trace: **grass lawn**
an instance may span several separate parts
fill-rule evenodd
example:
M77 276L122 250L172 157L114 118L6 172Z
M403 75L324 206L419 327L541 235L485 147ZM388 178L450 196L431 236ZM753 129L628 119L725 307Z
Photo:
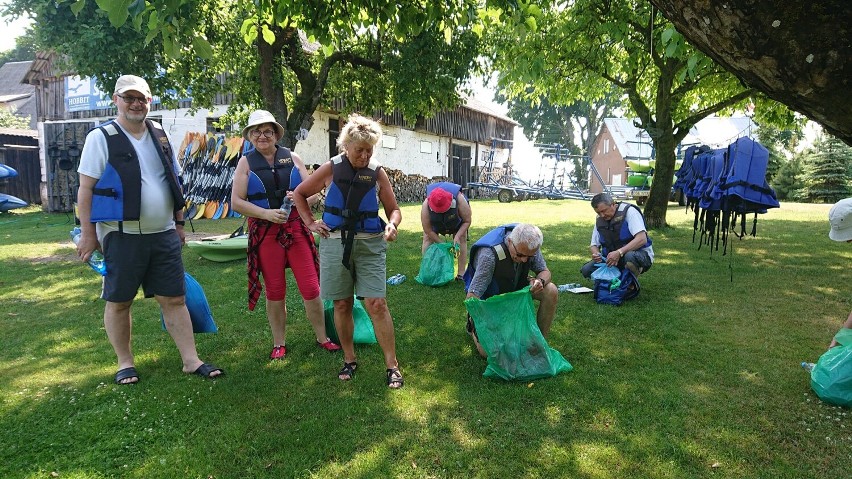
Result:
M420 260L419 205L404 205L400 240L388 248L388 276L404 272L409 280L388 290L388 301L395 320L398 355L407 385L399 392L386 389L381 351L377 345L358 346L359 370L354 380L344 384L335 377L343 356L317 349L291 276L287 360L270 363L271 338L262 301L255 312L247 311L245 266L243 262L211 263L184 250L185 268L204 286L220 333L195 336L201 357L227 369L227 376L214 382L181 373L177 350L160 325L157 302L139 298L134 306L134 351L142 382L134 386L114 386L115 358L103 329L99 277L75 258L67 232L73 227L67 215L28 210L0 216L0 478L299 478L470 477L493 478L847 478L852 460L852 413L818 401L799 362L817 360L850 310L851 246L828 240L827 205L785 204L760 218L756 237L732 238L733 255L693 243L692 215L671 204L668 229L652 232L657 263L642 279L642 295L622 307L596 305L590 295L562 294L548 343L573 364L575 370L549 379L520 383L482 379L485 363L476 354L464 329L464 290L459 283L432 289L414 282ZM582 282L578 270L585 260L594 214L588 202L539 200L508 204L474 200L473 241L498 224L520 220L540 225L545 235L543 251L557 283ZM195 221L196 230L218 235L234 230L242 220Z

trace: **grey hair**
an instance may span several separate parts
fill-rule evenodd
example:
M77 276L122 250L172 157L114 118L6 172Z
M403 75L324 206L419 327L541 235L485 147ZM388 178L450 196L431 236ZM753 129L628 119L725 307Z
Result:
M535 251L539 249L543 242L543 235L541 231L536 225L521 223L515 226L513 230L509 233L508 237L514 245L523 244L531 251Z
M607 206L611 206L614 202L612 197L609 193L603 192L598 194L597 194L592 198L591 203L592 208L596 209L598 205L602 203Z
M382 134L382 129L378 122L369 118L356 114L352 114L342 129L337 141L337 146L342 150L354 142L366 142L374 146L381 140Z

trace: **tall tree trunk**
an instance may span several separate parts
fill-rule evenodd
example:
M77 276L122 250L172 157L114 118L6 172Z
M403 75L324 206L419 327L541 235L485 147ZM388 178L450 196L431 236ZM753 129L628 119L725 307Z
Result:
M666 216L670 193L673 182L674 168L676 157L675 152L676 142L671 131L664 132L658 137L653 139L656 152L656 158L654 178L649 197L645 206L644 213L647 229L653 229L666 226Z
M259 58L259 74L260 90L265 109L272 113L278 123L283 125L287 123L289 113L284 95L282 78L278 61L285 45L285 32L280 27L272 26L271 28L276 37L274 42L270 45L259 34L256 41ZM279 143L291 149L295 146L295 136L286 131L284 137L280 139Z

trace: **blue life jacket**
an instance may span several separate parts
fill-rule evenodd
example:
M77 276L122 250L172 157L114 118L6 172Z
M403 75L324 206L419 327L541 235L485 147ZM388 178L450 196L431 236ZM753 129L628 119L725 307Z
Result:
M94 186L91 211L91 222L119 221L119 230L123 221L136 221L140 220L141 202L141 170L136 152L132 144L123 131L112 120L98 127L107 141L108 161L102 175ZM185 203L173 153L167 137L160 124L147 119L145 121L151 139L155 144L155 148L162 163L173 199L174 211L179 211L185 207Z
M596 227L600 237L602 245L602 256L605 258L609 252L619 249L631 241L633 237L625 220L627 211L631 208L635 208L641 216L642 214L638 207L632 204L618 202L616 205L616 212L612 219L608 221L598 216L596 223ZM646 232L647 241L643 248L651 246L652 242L650 236ZM624 203L628 206L622 210L619 206Z
M381 166L376 162L371 160L368 166L356 171L344 155L339 155L332 158L332 181L327 191L323 216L323 221L332 231L343 230L350 230L356 232L376 233L384 231L385 223L378 215L379 206L376 191L376 186L378 171Z
M341 231L341 241L344 246L342 263L354 277L355 272L350 263L352 248L356 232L377 233L384 231L386 224L378 215L379 206L376 187L378 173L381 166L372 159L367 167L355 170L345 155L339 155L332 158L332 181L327 190L323 218L323 222L333 231Z
M277 146L272 165L270 166L264 156L254 149L246 156L250 170L247 188L247 200L255 205L268 209L279 209L287 192L295 189L302 181L299 169L295 167L290 150L284 147Z
M426 186L426 193L427 199L431 192L437 188L444 189L452 195L452 200L450 208L445 213L438 213L433 211L429 207L429 220L433 231L439 234L455 234L463 222L458 213L457 196L461 190L461 186L457 184L449 182L438 182Z
M480 299L484 300L493 295L517 291L527 286L530 267L529 261L516 264L512 259L505 241L506 237L514 228L517 224L513 223L497 227L478 240L471 246L468 265L464 275L465 289L467 293L475 273L475 266L476 252L481 248L491 248L496 256L495 267L491 282L482 295Z

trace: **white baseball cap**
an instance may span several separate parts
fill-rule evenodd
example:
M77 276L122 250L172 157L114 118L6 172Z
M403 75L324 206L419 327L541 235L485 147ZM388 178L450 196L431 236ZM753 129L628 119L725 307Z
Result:
M247 125L242 132L244 139L249 140L249 132L256 126L268 123L274 125L278 138L283 138L285 131L282 125L279 124L271 113L265 110L256 110L250 114Z
M829 212L830 231L829 236L832 240L844 242L852 240L852 198L847 198L840 201L833 205Z
M114 92L114 94L119 95L129 91L136 91L144 95L146 98L151 99L152 95L148 83L141 77L133 75L121 75L116 82Z

